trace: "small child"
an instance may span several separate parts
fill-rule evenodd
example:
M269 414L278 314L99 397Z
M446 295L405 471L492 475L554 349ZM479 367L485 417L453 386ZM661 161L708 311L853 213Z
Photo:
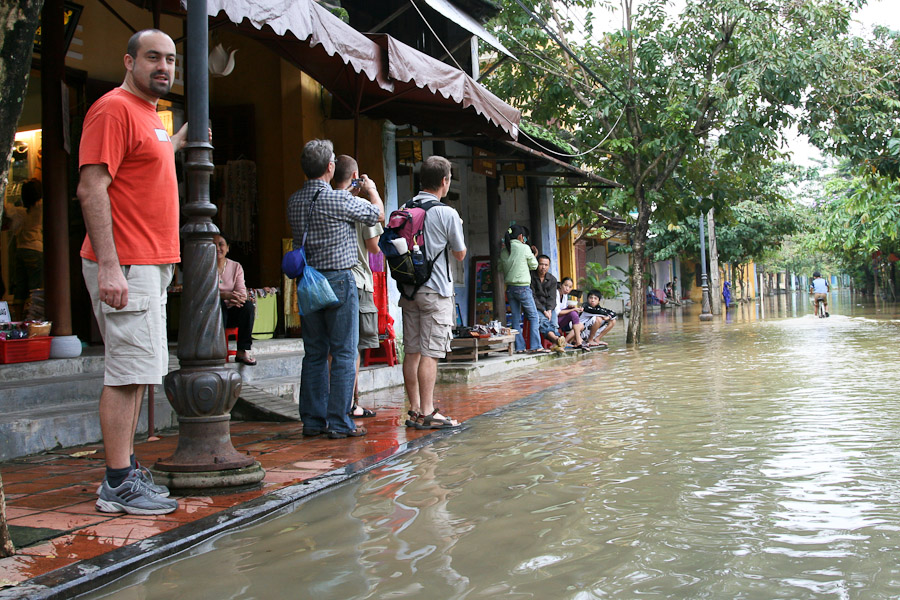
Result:
M580 316L580 321L583 326L582 337L586 346L591 347L601 346L606 347L606 343L600 341L615 325L617 315L614 311L600 306L601 294L598 290L591 290L588 294Z

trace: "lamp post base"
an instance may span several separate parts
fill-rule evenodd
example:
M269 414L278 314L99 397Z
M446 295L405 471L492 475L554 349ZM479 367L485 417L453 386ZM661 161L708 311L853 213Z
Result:
M191 418L179 417L179 435L177 448L171 457L157 461L153 468L158 471L176 473L218 472L249 467L256 462L251 456L240 453L233 447L230 436L230 414L221 416L204 418Z
M241 468L211 471L178 472L162 471L156 466L150 470L154 477L154 481L167 486L176 496L227 494L258 489L266 473L258 462L253 461L251 465Z

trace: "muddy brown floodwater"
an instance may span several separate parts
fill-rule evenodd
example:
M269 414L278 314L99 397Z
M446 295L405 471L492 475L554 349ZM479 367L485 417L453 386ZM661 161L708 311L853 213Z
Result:
M900 393L900 315L895 304L869 304L846 293L833 293L830 319L813 318L806 294L771 297L762 305L742 305L712 323L698 323L696 307L651 313L646 323L647 343L635 350L624 349L622 326L614 332L610 350L561 370L559 385L471 421L470 429L404 456L244 530L224 535L170 560L149 567L91 596L130 599L414 598L655 599L884 599L900 597Z

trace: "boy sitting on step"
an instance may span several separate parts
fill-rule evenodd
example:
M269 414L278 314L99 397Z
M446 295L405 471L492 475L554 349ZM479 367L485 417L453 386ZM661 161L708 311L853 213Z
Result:
M615 326L617 315L614 311L600 306L601 294L598 290L591 290L588 294L580 316L580 321L583 326L582 338L586 347L608 346L600 340Z

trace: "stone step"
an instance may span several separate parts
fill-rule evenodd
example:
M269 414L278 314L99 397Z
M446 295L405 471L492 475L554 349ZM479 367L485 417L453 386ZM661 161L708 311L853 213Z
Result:
M0 413L0 461L51 450L55 448L75 446L99 441L101 437L98 409L98 397L90 401L61 404L48 403L43 406L24 411ZM155 408L154 423L157 430L177 426L177 419L160 386L154 386L155 398L154 404ZM147 430L147 412L146 403L139 422L138 431L144 434Z
M87 348L83 356L73 359L65 359L0 366L0 461L53 449L96 442L101 439L98 412L98 403L103 383L103 365L102 348ZM239 370L243 379L244 396L255 397L256 411L245 415L234 414L236 418L297 420L303 348L302 339L256 341L252 351L259 363L254 367L228 362L228 368ZM402 366L374 365L360 368L359 389L362 394L402 385ZM155 428L177 427L177 420L160 385L155 387ZM178 369L178 362L172 346L170 357L170 370ZM142 434L147 431L145 406L138 431Z
M243 383L240 396L231 413L234 418L251 421L299 421L298 404L289 397L285 398L268 392L254 386Z
M80 357L10 364L0 364L0 384L16 381L28 381L60 376L93 373L102 373L104 368L104 350L101 346L86 347ZM287 354L303 355L304 348L302 339L296 338L278 339L255 341L252 351L254 357L266 358ZM170 370L178 368L177 348L176 344L170 344ZM233 340L230 344L231 349L236 348ZM232 358L228 364L234 364Z

